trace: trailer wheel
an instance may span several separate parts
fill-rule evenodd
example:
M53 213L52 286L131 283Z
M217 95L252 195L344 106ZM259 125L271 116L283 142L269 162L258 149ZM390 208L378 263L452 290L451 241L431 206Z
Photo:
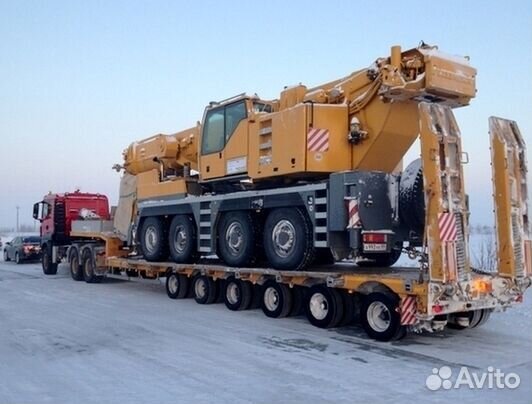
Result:
M215 281L211 278L207 276L203 275L197 275L193 280L193 284L194 298L197 303L202 304L211 304L215 302L217 297L217 285Z
M273 280L267 280L263 286L261 307L265 315L271 318L280 318L288 316L292 307L292 295L290 290L287 285L279 283Z
M196 250L196 240L195 227L192 219L190 216L182 215L177 215L172 220L170 227L168 239L169 239L169 248L170 254L174 262L179 263L191 263L195 261L197 253Z
M95 264L94 259L91 248L84 248L82 254L82 259L83 277L87 283L98 283L103 280L103 276L96 274L95 269Z
M168 256L167 245L167 236L165 226L165 224L161 218L157 217L149 217L143 220L140 235L140 242L143 255L146 260L154 262L162 261Z
M321 328L329 328L336 327L342 319L343 313L343 302L340 294L336 289L330 288L324 285L316 285L310 288L306 302L306 310L307 318L312 325Z
M292 307L290 311L289 316L298 316L303 314L305 308L306 292L307 287L298 286L294 286L291 288L292 296Z
M400 316L397 311L398 303L398 299L383 293L371 293L362 300L361 315L361 323L368 336L379 341L388 341L404 337L405 333L405 329L400 322Z
M46 244L43 246L42 253L42 257L41 257L43 272L46 275L53 275L57 274L57 272L58 264L52 262L52 245L50 244Z
M249 213L242 211L232 211L224 213L219 225L219 232L218 236L220 257L227 265L237 267L247 266L253 263L255 258L256 237L256 233L253 219Z
M166 291L169 298L174 299L182 299L186 297L188 293L189 283L189 278L185 275L173 272L168 274L166 278Z
M354 296L346 290L341 290L340 293L342 299L343 309L343 315L341 320L338 326L345 326L349 325L353 323L355 318L355 305Z
M69 259L70 273L73 280L78 281L82 281L83 279L83 274L82 267L80 261L79 251L77 248L73 247L70 250L69 255Z
M265 222L264 237L264 241L265 253L269 262L274 268L282 270L303 270L314 258L313 234L311 225L305 214L299 209L295 208L279 208L270 212Z
M262 286L258 284L254 284L253 286L252 284L252 300L249 308L252 309L257 309L261 308L262 300Z
M225 286L223 289L223 296L224 302L227 308L233 311L246 310L250 307L251 302L252 298L252 286L250 282L239 280L232 276L225 280Z

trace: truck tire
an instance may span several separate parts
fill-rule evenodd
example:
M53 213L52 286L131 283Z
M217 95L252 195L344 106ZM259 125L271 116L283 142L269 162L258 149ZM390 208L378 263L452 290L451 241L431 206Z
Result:
M103 276L99 275L95 273L96 268L92 251L92 249L88 248L84 248L82 251L82 257L81 255L82 263L83 275L85 282L90 283L98 283L103 280Z
M243 211L231 211L225 213L222 217L219 224L218 241L219 247L218 249L220 257L227 265L234 267L242 267L252 265L255 259L256 243L256 233L253 219L250 213Z
M140 238L140 244L144 258L148 261L154 262L163 261L167 258L168 254L167 234L164 221L158 217L149 217L144 219L141 227Z
M306 302L306 312L308 321L313 325L320 328L332 328L337 326L342 319L343 315L343 304L341 295L336 289L327 287L326 285L316 285L310 288Z
M204 275L197 275L193 280L192 288L194 292L194 297L195 301L199 304L211 304L215 302L217 298L218 294L217 285L216 281L209 277Z
M57 273L58 263L53 263L52 260L52 245L48 244L45 244L42 248L42 257L41 257L43 272L46 275L56 275Z
M304 213L299 208L280 208L271 211L266 219L264 231L264 241L265 253L270 265L277 269L284 270L303 270L314 258L314 252L312 226Z
M70 272L71 276L74 281L83 281L83 272L78 248L71 247L69 253L69 260L68 258L70 268Z
M8 253L6 249L6 247L4 247L4 251L3 254L4 260L5 262L9 262L10 260Z
M368 336L379 341L388 341L404 337L406 333L406 328L400 324L400 316L397 310L399 300L395 297L382 293L375 292L363 297L360 318L363 327Z
M186 297L188 293L189 285L189 278L185 275L172 272L167 275L166 280L166 291L169 298L174 299L182 299Z
M228 309L234 311L247 310L250 306L252 299L252 286L250 282L237 279L232 276L225 280L225 284L223 290L223 299L225 304Z
M175 263L193 263L196 259L197 255L196 246L196 232L194 223L191 217L186 215L177 215L172 219L168 236L170 256Z
M267 280L263 286L261 307L265 315L271 318L280 318L288 316L292 307L292 295L290 290L287 285L279 283L273 280Z

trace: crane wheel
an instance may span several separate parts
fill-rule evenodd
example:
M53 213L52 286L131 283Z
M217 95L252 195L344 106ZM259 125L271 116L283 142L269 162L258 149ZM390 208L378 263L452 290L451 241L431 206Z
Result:
M197 275L193 280L192 287L194 294L194 298L197 303L202 304L211 304L215 302L217 298L218 294L218 286L216 282L211 278L207 276L203 275Z
M170 256L175 263L190 263L194 262L197 256L196 245L196 235L194 223L191 217L186 215L178 215L173 218L171 222L168 236Z
M287 285L279 283L273 280L267 280L263 286L261 307L265 315L271 318L280 318L288 316L291 310L292 306L293 297L289 288Z
M227 308L233 311L246 310L250 307L252 299L252 285L250 282L237 279L232 276L227 278L223 289L223 299L225 304Z
M185 275L173 272L168 274L166 278L166 291L169 298L174 299L182 299L187 297L189 286L189 278Z
M168 254L167 232L166 231L165 224L162 218L156 217L148 217L143 220L139 237L142 251L144 258L148 261L156 262L159 261L163 261L167 258Z
M360 315L360 319L363 327L368 336L379 341L387 341L401 339L406 335L406 331L405 327L401 325L400 316L397 310L399 299L393 296L387 294L375 292L363 297Z
M307 318L312 325L321 328L330 328L335 327L339 324L343 317L343 303L341 295L336 289L330 288L324 285L316 285L310 288L306 301L306 312Z
M53 275L57 274L57 272L58 264L52 262L52 246L49 244L45 244L42 248L42 257L41 257L43 272L46 275Z
M219 252L220 257L227 265L237 267L252 265L255 259L256 245L257 240L255 226L251 214L244 211L231 211L225 213L222 217L218 228L219 230L218 234Z
M78 248L72 247L69 252L69 256L68 260L70 269L70 273L73 280L78 281L83 281L83 274L80 257Z
M103 276L96 274L96 267L94 259L91 248L84 248L82 252L82 263L83 275L85 282L90 283L98 283L103 280Z
M284 270L302 270L308 266L314 259L314 252L312 226L304 212L297 208L279 208L271 211L268 215L265 223L264 232L264 241L265 253L270 265L277 269Z
M421 159L416 159L408 165L401 175L400 183L399 202L399 210L402 222L406 224L410 230L411 230L422 236L425 223L425 207L423 181L422 163Z

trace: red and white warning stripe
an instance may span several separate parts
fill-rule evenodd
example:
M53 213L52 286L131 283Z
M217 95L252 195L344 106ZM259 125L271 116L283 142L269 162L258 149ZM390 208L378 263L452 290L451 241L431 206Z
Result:
M351 228L360 227L361 225L358 203L358 199L350 199L348 202L347 206L348 210L348 222L347 229Z
M441 241L456 241L457 232L456 221L454 213L439 213L438 219L440 238Z
M309 151L318 152L326 152L329 148L329 130L327 129L313 128L309 128L307 135L307 147Z
M415 296L407 296L402 299L400 308L401 320L401 325L412 325L416 323L416 317L417 305Z

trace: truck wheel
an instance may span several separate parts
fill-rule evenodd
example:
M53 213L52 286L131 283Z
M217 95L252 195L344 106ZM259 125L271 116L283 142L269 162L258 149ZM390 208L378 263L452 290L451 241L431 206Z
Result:
M329 328L336 327L342 319L343 313L343 302L340 294L336 289L330 288L324 285L316 285L310 288L306 302L306 312L309 322L313 325L320 328Z
M191 217L184 215L178 215L173 218L171 223L168 237L169 241L169 249L172 260L177 263L191 263L195 261L196 255L196 240L195 227Z
M371 293L363 298L360 316L362 325L368 336L379 341L388 341L404 337L405 333L405 329L400 322L400 316L397 311L398 303L398 299L382 293Z
M4 260L5 262L9 262L10 260L8 253L6 249L6 247L4 247L4 251L3 254Z
M21 260L19 252L16 252L15 255L15 262L17 265L22 263L22 260Z
M95 269L95 263L93 258L91 248L85 248L82 253L82 263L83 275L85 282L90 283L97 283L102 282L103 276L96 274Z
M238 267L248 266L253 263L255 256L255 248L256 244L255 227L251 215L243 211L232 211L224 214L220 222L218 238L219 242L219 251L221 259L229 266Z
M194 298L197 303L202 304L210 304L214 303L217 297L217 285L215 281L211 278L207 276L203 275L198 275L193 279L193 284Z
M58 263L53 263L52 260L52 246L48 244L47 244L43 246L42 253L42 259L41 257L42 263L43 273L46 275L54 275L57 273Z
M279 283L273 280L269 280L263 285L262 300L261 307L265 315L272 318L280 318L288 316L292 307L292 295L290 290L287 285Z
M266 256L269 262L274 268L282 270L303 270L314 258L314 253L312 227L305 215L300 209L294 208L281 208L271 211L266 220L264 232L264 244Z
M158 261L163 261L167 256L167 236L164 223L162 219L158 217L148 217L143 221L140 236L140 242L144 258L149 261L157 262Z
M83 280L83 273L82 268L80 262L79 250L76 248L71 248L69 254L69 259L70 271L72 279L76 281L80 281Z
M225 286L223 292L223 299L225 304L227 308L233 311L246 310L250 307L251 302L252 298L252 286L250 282L240 280L235 278L232 276L225 280Z
M178 274L174 272L168 274L166 278L166 291L169 298L174 299L181 299L186 297L188 292L189 284L189 278L182 274Z

